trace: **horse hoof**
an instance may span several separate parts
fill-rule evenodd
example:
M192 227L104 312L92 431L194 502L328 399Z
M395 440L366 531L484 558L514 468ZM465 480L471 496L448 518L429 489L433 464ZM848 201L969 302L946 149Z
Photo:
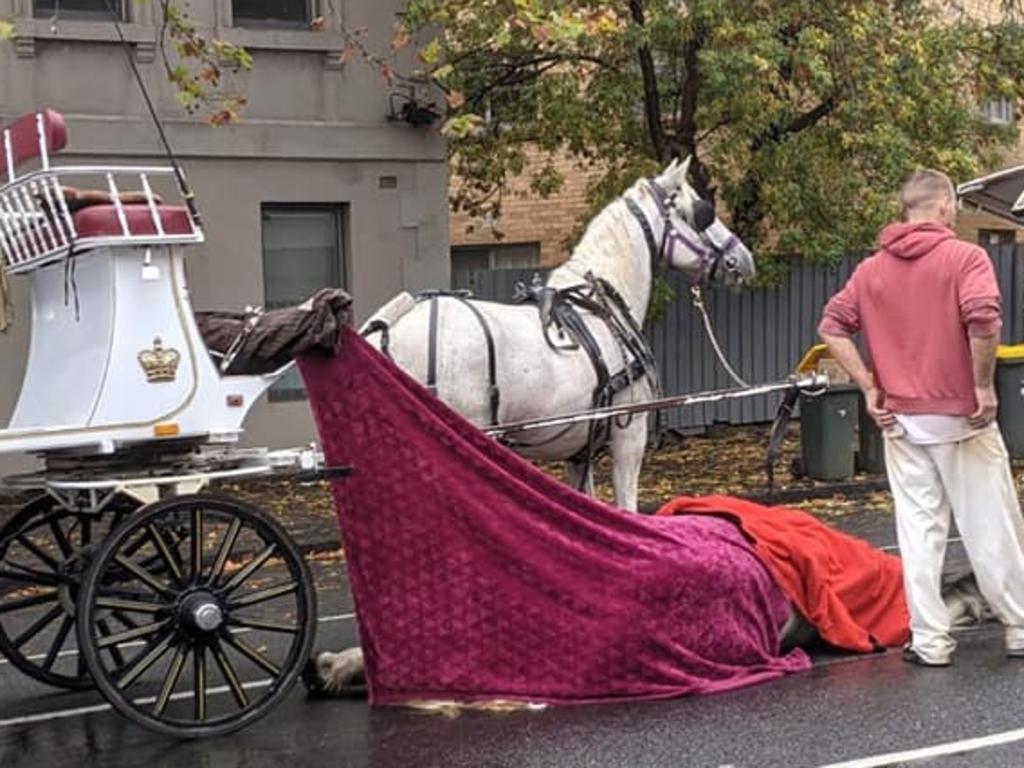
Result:
M322 653L308 659L300 676L310 698L340 698L359 699L367 697L368 691L361 651L356 647L337 654L329 653Z
M325 698L329 697L324 681L320 674L316 658L311 656L307 661L302 670L300 678L307 691L309 698Z

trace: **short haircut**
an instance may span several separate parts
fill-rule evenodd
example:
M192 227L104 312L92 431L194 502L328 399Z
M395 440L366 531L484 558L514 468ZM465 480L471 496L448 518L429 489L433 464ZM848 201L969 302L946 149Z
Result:
M912 211L938 203L948 201L955 204L957 198L955 188L950 178L943 172L931 169L918 169L906 180L901 189L898 198L901 210L901 215L905 218Z

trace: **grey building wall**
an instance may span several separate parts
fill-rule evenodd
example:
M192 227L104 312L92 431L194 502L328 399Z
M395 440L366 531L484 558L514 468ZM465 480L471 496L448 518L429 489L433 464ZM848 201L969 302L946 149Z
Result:
M156 47L155 4L128 2L132 20L123 26L135 58L193 188L204 217L207 244L188 249L188 274L195 307L231 309L262 304L261 203L325 203L346 205L345 270L359 319L400 290L448 285L449 273L446 190L447 176L443 142L436 132L387 121L389 91L379 74L356 60L342 65L338 57L345 44L338 34L300 30L244 29L232 27L231 0L191 0L190 13L205 34L245 45L255 57L253 70L234 81L249 99L240 124L218 129L185 115L175 101ZM0 0L0 18L16 18L16 40L0 46L0 123L49 105L64 114L69 125L69 146L56 162L164 162L158 139L110 22L32 19L32 0ZM255 408L247 424L247 441L277 446L307 442L314 432L306 403L263 402ZM22 278L13 278L17 317L14 331L0 337L0 424L5 423L18 393L26 347L28 307ZM317 10L331 21L341 15L348 27L367 27L370 45L385 50L403 0L323 0ZM381 177L395 177L395 188L382 188Z

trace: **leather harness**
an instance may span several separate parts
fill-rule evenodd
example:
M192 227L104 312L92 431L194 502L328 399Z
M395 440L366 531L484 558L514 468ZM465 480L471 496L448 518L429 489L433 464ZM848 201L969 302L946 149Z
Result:
M515 301L536 303L547 343L554 351L572 351L582 349L590 361L597 379L591 399L593 409L611 405L615 396L646 376L651 381L655 394L660 390L655 357L624 299L609 282L588 273L583 283L559 289L539 285L537 277L531 286L518 285ZM485 316L471 299L470 291L431 291L417 293L416 302L429 301L428 356L426 387L437 395L437 374L439 310L441 299L458 301L472 312L484 335L488 359L487 367L490 426L498 426L500 395L497 379L497 356L493 333ZM653 226L638 203L629 196L623 198L628 210L642 231L650 255L652 276L679 244L700 258L702 268L696 272L698 279L710 259L712 270L717 270L722 253L718 248L707 248L670 224L670 208L674 197L649 180L650 191L664 221L660 244L655 236ZM611 419L590 421L586 445L568 461L584 464L583 483L595 457L606 446L611 434ZM603 321L622 352L626 365L620 370L611 374L599 344L584 319L586 313ZM388 357L389 325L378 319L365 328L364 335L382 333L381 350ZM541 444L521 444L505 439L510 447L536 447L559 439L573 429L571 424ZM558 331L561 344L553 341L550 334L552 327Z

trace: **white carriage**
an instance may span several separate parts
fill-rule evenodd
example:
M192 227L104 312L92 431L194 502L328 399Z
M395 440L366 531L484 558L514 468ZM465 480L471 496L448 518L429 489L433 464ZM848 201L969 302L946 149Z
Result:
M31 294L31 340L23 384L9 427L0 432L0 452L37 456L38 471L5 479L6 486L40 493L0 530L0 651L16 666L42 682L75 690L97 686L117 709L139 723L172 736L199 736L223 733L244 726L270 709L294 683L310 651L315 623L315 596L303 559L283 528L262 511L228 498L200 493L211 480L315 470L313 450L240 449L237 444L248 409L285 369L266 375L226 375L203 342L191 307L183 263L189 246L203 242L203 231L191 200L175 188L176 167L55 166L53 157L68 141L61 115L49 110L17 120L0 134L0 254L10 278L28 280ZM179 204L165 204L162 197L176 194Z

